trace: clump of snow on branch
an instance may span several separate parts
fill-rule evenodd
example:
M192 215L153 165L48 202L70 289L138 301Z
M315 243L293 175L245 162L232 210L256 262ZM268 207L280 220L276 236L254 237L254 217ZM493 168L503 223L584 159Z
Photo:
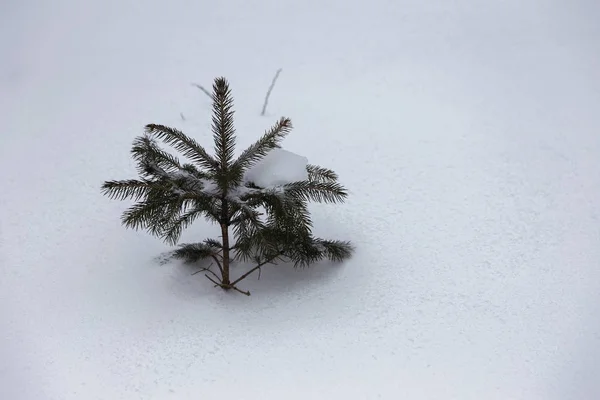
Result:
M294 182L308 180L307 166L308 162L307 158L281 148L277 148L270 151L266 156L253 166L247 170L244 177L244 181L251 182L260 187L266 188L279 186Z

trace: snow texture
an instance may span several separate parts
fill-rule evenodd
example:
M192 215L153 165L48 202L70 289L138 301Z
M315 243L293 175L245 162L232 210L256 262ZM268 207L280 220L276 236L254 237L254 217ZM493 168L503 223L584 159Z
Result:
M269 152L266 156L246 171L244 181L251 182L262 188L267 188L281 186L289 183L308 180L308 174L307 170L308 160L307 158L281 148L275 148Z
M493 0L249 1L26 0L0 4L0 400L370 399L455 400L600 400L600 136L600 1ZM190 82L209 88L218 75L229 79L235 101L239 151L252 143L282 116L290 116L295 127L282 146L336 172L352 194L342 206L313 205L314 235L353 241L357 248L354 258L339 266L325 264L297 271L287 267L264 267L260 278L242 281L252 297L219 291L194 268L179 264L161 265L153 259L170 248L146 233L122 228L119 216L129 204L101 196L102 181L137 177L128 150L146 123L159 123L181 129L212 150L211 100ZM200 220L184 233L183 243L219 235L218 228ZM263 97L277 68L283 70L271 95L266 117L259 117ZM249 268L237 265L231 273L237 277Z

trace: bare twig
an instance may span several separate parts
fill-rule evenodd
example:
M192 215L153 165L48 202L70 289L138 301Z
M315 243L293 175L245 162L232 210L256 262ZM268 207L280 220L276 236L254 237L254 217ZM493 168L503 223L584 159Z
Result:
M195 272L192 275L202 272L206 272L205 277L213 283L215 287L220 287L226 290L232 289L247 296L251 295L249 291L244 291L236 287L235 285L257 270L259 271L258 278L259 280L262 272L261 267L267 264L272 262L281 256L283 252L279 252L274 256L269 258L258 264L253 268L234 281L229 284L225 284L218 282L221 278L213 271L209 268L213 265L212 264L208 267ZM212 256L216 262L222 273L222 267L216 256ZM207 274L209 273L212 274L216 279Z
M192 83L192 85L198 88L203 92L210 98L212 99L212 94L206 89L202 86L198 84L194 83Z
M180 112L180 116L183 121L187 120L186 119L183 113Z
M210 272L218 281L219 279L218 275L211 270L207 270L207 272Z
M219 283L208 275L206 274L205 273L205 277L215 284L215 287L221 287L225 288L224 287L223 285Z
M265 97L265 98L261 114L261 117L265 115L268 104L269 98L277 80L282 70L282 68L278 69L273 79Z
M211 255L211 256L217 264L218 268L222 275L223 275L223 269L221 264L218 259L216 255L212 254L214 255Z
M195 272L190 275L195 275L202 272L207 272L211 273L218 281L220 279L218 275L215 272L210 269L212 265L212 263L209 267L203 268L198 271Z
M243 291L240 289L231 284L227 285L221 284L223 283L218 283L215 279L211 278L208 274L205 274L205 277L213 283L214 283L214 287L220 287L226 290L232 289L247 296L251 295L249 291ZM211 272L213 271L208 271Z
M244 279L255 271L260 269L263 266L273 261L282 255L282 253L278 253L278 254L260 263L256 266L244 274L239 278L230 284L233 286Z
M234 286L231 286L231 288L247 296L249 296L252 294L248 291L243 291L238 288Z

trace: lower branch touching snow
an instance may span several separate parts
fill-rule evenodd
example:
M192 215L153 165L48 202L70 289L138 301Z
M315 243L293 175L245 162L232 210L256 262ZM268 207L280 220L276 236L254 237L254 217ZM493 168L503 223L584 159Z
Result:
M205 274L205 277L215 284L214 287L220 287L226 290L232 289L237 291L245 295L250 296L250 292L248 291L243 291L240 289L236 287L231 284L223 284L218 282L212 278L207 274Z
M275 255L259 263L251 269L234 281L230 283L224 283L220 282L221 278L210 269L210 266L202 269L193 273L192 276L201 272L206 272L205 277L213 283L215 287L220 287L223 289L228 290L232 289L236 291L245 295L249 296L252 294L248 291L244 291L238 288L236 284L240 282L249 276L257 270L259 270L260 275L260 270L263 266L272 262L282 255L284 254L280 252ZM210 275L208 273L212 274L214 278Z

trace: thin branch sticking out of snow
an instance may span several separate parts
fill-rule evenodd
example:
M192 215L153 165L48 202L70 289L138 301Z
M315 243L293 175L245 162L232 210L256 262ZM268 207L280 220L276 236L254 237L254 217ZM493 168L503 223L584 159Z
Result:
M212 95L207 89L200 85L195 83L192 83L192 85L198 88L204 93L212 100Z
M261 114L261 117L265 115L271 93L280 74L282 70L282 68L278 69L274 77L265 97L265 98Z

